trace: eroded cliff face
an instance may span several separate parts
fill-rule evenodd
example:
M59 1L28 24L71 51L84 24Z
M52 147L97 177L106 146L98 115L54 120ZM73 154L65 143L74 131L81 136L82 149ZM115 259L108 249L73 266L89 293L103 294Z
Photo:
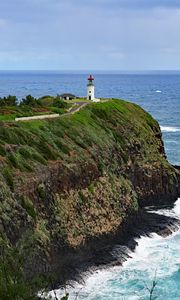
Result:
M51 121L42 121L33 127L23 124L19 125L18 133L21 138L15 144L9 143L9 148L18 155L22 154L22 145L24 148L24 132L34 139L34 144L28 145L33 152L36 146L46 142L54 157L48 158L45 152L42 157L47 163L39 159L34 168L28 172L22 171L16 165L11 166L14 181L1 173L0 206L1 215L0 226L1 231L14 243L30 233L33 237L29 242L32 247L38 250L36 258L31 266L33 271L46 269L55 265L61 271L65 265L73 259L74 251L80 251L89 247L92 242L99 243L107 237L116 236L130 216L136 216L141 206L165 204L175 201L180 194L180 172L169 164L166 158L159 125L153 118L138 106L124 101L112 100L105 103L99 103L90 105L74 115ZM1 163L3 171L9 158L3 156ZM25 161L33 166L34 162L30 156ZM11 123L9 134L16 125Z

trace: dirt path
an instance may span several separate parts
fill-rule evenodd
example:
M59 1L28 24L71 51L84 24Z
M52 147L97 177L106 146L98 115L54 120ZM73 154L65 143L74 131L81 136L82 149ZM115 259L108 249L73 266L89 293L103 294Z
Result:
M67 113L61 115L57 114L42 115L36 116L24 117L16 118L15 120L16 122L21 121L30 121L35 120L50 119L55 118L62 117L73 114L77 112L82 108L89 104L90 103L84 102L76 102L69 110Z
M73 105L68 112L69 113L66 113L60 116L63 116L73 114L76 112L77 112L84 107L90 103L84 102L75 102L75 104L74 102L75 106L74 108L74 105ZM79 106L76 106L77 105Z

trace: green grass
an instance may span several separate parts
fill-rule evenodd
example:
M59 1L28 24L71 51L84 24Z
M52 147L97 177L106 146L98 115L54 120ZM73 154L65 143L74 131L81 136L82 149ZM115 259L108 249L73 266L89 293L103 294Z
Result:
M36 221L37 216L37 212L35 207L31 200L26 196L22 196L20 200L21 202L22 207L23 207L31 218L35 221Z
M162 174L170 174L171 168L159 150L161 142L158 136L160 131L158 123L147 113L138 106L129 102L116 99L98 103L90 103L78 112L55 119L35 120L28 122L0 122L0 151L1 175L1 184L6 190L7 195L3 195L1 190L1 198L6 200L8 209L4 211L4 219L9 218L11 232L15 229L21 233L21 219L27 229L29 225L36 233L39 241L43 242L43 250L48 251L48 243L49 239L73 244L71 237L84 235L84 238L99 235L106 221L110 224L109 216L114 220L124 218L130 206L133 211L138 209L137 199L131 182L128 178L132 177L132 183L136 183L135 177L138 172L146 179L145 173L157 167L156 171ZM172 168L172 186L175 181L173 177L175 173ZM97 226L101 228L99 232L93 230ZM14 193L12 199L8 195ZM103 219L103 224L98 223ZM28 216L27 221L24 215ZM151 183L151 179L146 181Z
M4 165L14 169L18 169L22 172L32 172L39 164L43 165L47 165L49 161L61 160L66 161L74 160L73 155L80 161L84 161L84 151L90 151L92 160L96 159L97 151L101 154L98 162L100 169L104 169L106 164L105 159L111 156L111 149L114 147L118 148L122 158L122 161L127 162L128 152L128 148L131 150L138 136L138 142L144 144L144 158L148 155L153 158L159 152L150 145L155 141L154 132L158 132L159 127L156 121L140 107L131 103L120 100L110 100L110 101L99 103L92 103L74 114L51 120L35 120L28 122L12 123L11 121L7 127L5 122L2 122L0 128L0 155L5 157ZM3 144L9 145L12 150L7 153ZM17 145L12 147L11 145Z
M8 186L9 186L12 191L14 191L14 184L12 170L7 166L2 170L2 174L4 177Z
M55 119L35 120L28 122L0 122L0 140L1 186L0 193L1 203L0 208L3 224L2 228L9 237L16 241L22 235L23 231L27 234L31 230L35 236L35 241L29 241L31 247L38 255L47 253L50 262L52 250L59 240L58 246L66 250L70 246L77 250L80 245L86 245L86 241L114 232L122 223L124 218L138 209L138 199L144 195L148 198L145 190L149 193L157 182L157 176L165 178L169 192L177 182L174 169L172 169L159 150L161 142L158 136L160 132L158 123L147 113L137 105L125 101L113 99L106 102L92 103L86 106L78 112ZM135 180L138 176L143 178L143 183L141 187L137 186L142 180ZM153 192L158 193L158 186ZM46 262L43 254L42 263ZM146 183L149 188L145 189Z
M67 106L66 109L53 106L53 100L49 105L45 106L34 107L26 105L16 106L8 106L0 107L0 121L9 122L16 120L14 119L16 118L33 116L50 114L57 113L61 115L62 114L66 113L67 111L72 105L71 103L65 105ZM46 99L41 100L44 101L46 103L45 101Z
M14 121L17 116L16 114L11 114L9 115L0 115L0 121L6 121L6 122L10 121Z
M7 106L4 106L0 107L0 121L9 122L16 120L14 119L16 118L33 116L50 114L53 113L57 113L61 115L66 113L73 105L73 104L77 102L81 102L92 103L92 101L88 100L85 98L80 98L72 100L62 101L64 100L57 100L57 98L53 96L45 96L39 99L41 104L41 106L37 106L35 107L28 105ZM64 105L64 107L57 107L58 105L58 101Z

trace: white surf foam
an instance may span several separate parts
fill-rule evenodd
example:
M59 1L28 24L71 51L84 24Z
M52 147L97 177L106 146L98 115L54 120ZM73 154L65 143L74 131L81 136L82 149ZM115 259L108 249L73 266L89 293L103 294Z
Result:
M156 93L162 93L162 91L160 90L156 90Z
M180 217L180 199L179 197L175 204L173 210L176 216Z
M164 132L180 132L180 128L176 127L168 126L161 126L161 131Z
M155 213L161 215L167 216L169 217L180 218L180 198L177 198L179 199L175 202L174 207L173 209L166 209L152 210L148 211L151 213Z
M130 300L135 300L144 299L148 294L145 287L147 284L151 285L152 280L156 274L158 280L162 280L163 283L167 277L173 275L178 269L180 265L180 258L179 254L180 248L180 231L176 231L172 235L165 238L154 233L149 237L142 237L137 239L138 245L135 251L130 253L132 259L128 259L123 265L123 268L119 266L108 268L110 269L96 271L88 277L83 285L76 283L74 287L67 287L70 296L70 300L78 299L79 300L92 300L97 299L101 300L105 299L110 300L119 300L124 295L126 295L125 299ZM155 213L180 217L180 197L176 202L172 210L159 210ZM63 296L65 291L61 290L57 290L56 292L58 297ZM138 289L136 283L139 281L142 285L142 291ZM55 296L51 292L52 297ZM159 299L164 299L163 296ZM136 289L138 293L136 294ZM78 297L76 297L78 293Z

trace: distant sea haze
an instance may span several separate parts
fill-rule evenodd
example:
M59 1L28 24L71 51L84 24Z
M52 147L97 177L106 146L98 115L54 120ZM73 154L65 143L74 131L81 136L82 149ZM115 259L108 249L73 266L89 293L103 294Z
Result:
M112 74L115 71L110 71L103 74L103 71L95 71L93 74L95 78L95 93L97 98L103 97L118 98L125 99L137 103L153 115L159 122L161 126L165 143L166 152L171 163L176 164L180 164L180 92L180 72L176 71L169 71L165 72L159 71L153 72L138 72L135 74ZM65 73L57 71L4 71L0 73L0 96L15 95L20 99L29 94L38 97L45 95L54 95L69 92L79 96L86 96L86 92L87 76L92 72L87 72L83 71L79 72L74 71L71 73L70 71Z

